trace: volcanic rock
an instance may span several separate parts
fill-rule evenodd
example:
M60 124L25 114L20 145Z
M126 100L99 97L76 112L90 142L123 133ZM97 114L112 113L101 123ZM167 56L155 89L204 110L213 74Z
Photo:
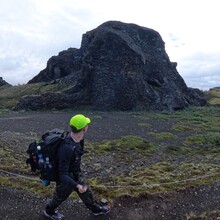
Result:
M73 48L60 52L58 56L54 56L49 59L47 63L47 67L31 80L28 83L49 82L65 83L71 88L55 95L51 94L36 96L27 96L22 99L17 107L21 109L30 109L34 110L51 107L52 108L73 107L87 105L91 106L93 109L106 111L111 110L175 110L182 109L190 105L196 105L200 106L206 104L203 92L197 89L188 88L183 79L176 69L177 63L171 62L165 50L165 44L159 33L155 30L133 24L129 24L116 21L109 21L99 26L95 29L87 32L83 35L80 49Z

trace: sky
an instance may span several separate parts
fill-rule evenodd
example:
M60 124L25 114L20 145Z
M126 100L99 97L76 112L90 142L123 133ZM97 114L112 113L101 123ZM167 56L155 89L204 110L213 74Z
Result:
M6 0L0 0L0 77L12 85L25 84L42 70L46 67L49 58L71 47L80 48L82 35L88 31L94 29L106 21L115 20L127 23L132 23L149 28L153 29L159 33L165 43L165 49L169 57L171 62L177 62L177 70L186 83L188 87L198 88L202 90L208 90L211 88L220 86L220 31L219 26L220 16L218 4L220 0L113 0Z

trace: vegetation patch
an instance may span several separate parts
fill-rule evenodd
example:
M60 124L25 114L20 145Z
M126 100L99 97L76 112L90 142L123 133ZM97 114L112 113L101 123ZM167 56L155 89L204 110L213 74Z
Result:
M138 123L138 126L143 127L150 127L151 125L147 123Z
M24 172L26 170L26 166L24 160L25 162L25 156L22 154L15 154L11 148L5 143L2 141L0 141L0 169L1 169L9 171L16 171L16 170L20 172Z
M94 143L91 145L95 145L96 153L99 154L105 152L113 152L129 154L129 152L140 153L144 155L148 155L156 152L157 150L157 148L153 143L149 142L143 138L137 136L133 136L131 135L129 136L125 136L113 141L107 140L101 143ZM91 150L94 149L92 146L90 148Z
M217 210L210 211L208 212L204 212L198 215L198 213L191 213L187 216L187 220L209 220L214 219L218 220L220 215L220 211L219 209Z
M29 95L39 95L48 92L53 92L62 91L68 89L66 86L66 85L59 83L55 84L41 83L31 83L33 84L29 84L19 85L1 88L0 97L0 109L10 109L14 108L21 98L22 96Z
M183 157L183 156L188 158L191 157L195 156L198 152L198 149L183 145L184 146L168 145L164 150L164 154L170 156L176 156L180 158Z
M184 144L194 146L192 145L197 145L204 146L202 145L206 144L206 140L204 135L192 135L188 137L187 137L185 141L184 140Z
M97 178L89 180L91 185L100 193L104 193L106 197L111 198L123 195L128 195L137 196L147 192L169 191L178 188L182 188L186 187L190 185L203 184L210 182L219 178L220 174L220 165L204 164L183 163L177 164L173 164L169 162L160 162L162 163L157 163L145 168L139 168L130 172L131 173L118 175L113 177L111 181L103 183L104 182Z
M149 116L145 116L143 112L142 115L134 115L133 117L137 118L138 119L143 121L148 120L151 118Z
M162 133L149 132L149 135L151 135L158 140L170 139L175 140L179 138L175 135L169 132L160 132Z
M15 188L24 190L28 191L45 196L52 196L53 194L54 188L54 184L50 184L52 185L46 187L42 185L40 179L38 178L29 179L13 177L0 177L0 184L3 186L10 186Z
M214 88L209 90L209 91L206 92L206 96L209 104L214 105L220 105L220 88L218 87L219 88Z
M220 165L219 159L220 147L219 119L220 117L219 108L209 107L197 108L189 108L182 111L174 112L165 112L159 113L155 112L127 113L135 115L132 119L137 118L137 124L144 129L146 129L146 137L134 135L129 135L113 140L107 140L100 142L87 142L86 149L88 152L82 160L86 168L91 167L87 170L88 181L98 196L104 197L112 199L121 195L129 195L136 196L148 192L163 192L200 184L210 183L219 179ZM4 138L0 143L0 169L34 178L30 180L17 177L11 177L5 173L0 176L0 185L7 185L45 195L52 193L54 185L52 183L49 188L42 186L38 177L29 175L30 167L26 166L25 162L27 155L21 151L16 151L18 144L23 145L24 139L27 143L28 140L24 133L8 133L2 132L0 137ZM103 119L103 115L95 113L90 117L97 122ZM146 140L149 134L152 141ZM157 123L164 126L156 128ZM4 141L9 137L13 136L13 139L9 138L8 142ZM118 114L127 114L120 112Z
M219 148L220 150L220 132L209 132L205 137L206 140L208 144L212 147Z
M208 153L220 153L220 133L218 132L210 132L204 135L194 135L187 137L185 141L184 142L185 145L194 146L199 146L198 151L199 149L200 153L202 152L207 154Z
M171 128L171 130L181 132L192 131L195 129L189 124L187 124L183 123L185 124L177 123L179 124L174 124Z

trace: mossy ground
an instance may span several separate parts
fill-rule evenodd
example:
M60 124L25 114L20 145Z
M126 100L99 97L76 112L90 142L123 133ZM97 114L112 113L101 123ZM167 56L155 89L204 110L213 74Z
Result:
M135 129L144 129L145 135L139 136L137 131L135 134L124 135L119 138L112 138L97 142L91 140L87 142L87 148L88 152L83 159L83 166L87 174L88 181L98 193L103 194L112 200L116 195L119 196L125 194L137 195L147 191L152 192L175 190L176 187L184 187L195 184L202 184L208 181L212 182L216 179L214 175L209 178L200 179L199 177L215 173L217 178L220 171L220 161L218 160L220 151L220 143L219 122L220 114L218 108L210 107L205 107L201 108L190 108L183 111L175 112L162 112L158 113L146 112L124 113L137 120ZM29 168L25 164L25 158L28 156L21 152L16 152L11 146L13 142L0 141L0 159L0 169L29 176ZM2 176L0 182L4 185L9 185L20 188L33 191L37 193L52 193L52 190L43 188L36 180L30 181L21 180L15 181L14 177ZM92 120L98 123L105 119L97 113L92 115ZM185 180L198 177L198 180L183 182ZM137 186L136 190L129 186ZM160 183L174 183L165 185ZM91 177L89 172L94 173ZM100 168L103 172L100 175ZM121 188L116 186L123 186Z
M20 100L22 96L29 95L37 95L42 94L46 92L54 92L61 91L68 88L67 87L67 86L62 84L58 84L38 83L34 83L32 84L28 84L12 86L4 86L0 88L0 110L9 109L13 109L19 101Z

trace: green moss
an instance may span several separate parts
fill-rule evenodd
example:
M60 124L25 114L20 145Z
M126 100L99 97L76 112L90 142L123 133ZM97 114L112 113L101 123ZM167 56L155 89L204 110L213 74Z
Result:
M178 123L180 124L176 124L172 125L171 130L182 132L186 131L190 131L194 130L191 125L184 124Z
M138 126L143 127L150 127L151 125L147 123L138 123Z
M219 177L220 165L207 164L203 164L185 163L175 164L168 162L163 162L159 163L155 163L148 167L143 168L139 168L130 172L129 174L122 174L114 176L112 180L107 182L103 182L97 178L89 183L92 184L94 189L101 194L109 198L115 198L115 197L128 194L129 195L136 196L146 192L168 191L173 190L177 187L184 187L195 184L203 184L217 180ZM209 175L215 173L217 175Z
M189 145L204 145L206 143L206 139L204 135L194 135L187 137L185 141L184 140L184 144Z
M0 109L10 109L16 106L16 105L21 98L22 96L29 95L37 95L42 94L46 92L53 92L62 91L69 88L66 87L66 85L58 83L57 84L37 83L32 83L34 84L29 84L19 85L7 87L2 88L0 94Z
M10 110L9 109L1 108L1 105L0 107L0 115L2 115L10 112Z
M210 89L210 90L206 92L207 99L209 104L214 105L220 105L220 88L213 88L215 89Z
M220 132L210 132L205 136L206 144L206 148L205 148L207 152L218 153L220 153Z
M28 191L45 196L52 196L54 189L55 185L52 183L51 182L50 186L46 187L41 184L40 179L32 179L34 180L29 179L12 177L0 177L0 184L4 186L10 186L15 188L24 190Z
M180 146L167 146L164 151L166 153L164 154L173 155L180 156L184 153L183 152L185 153L185 151L184 147Z
M144 155L153 153L157 151L157 150L156 146L152 143L140 137L131 135L129 136L125 136L113 141L107 140L99 144L95 142L97 153L103 152L116 152L127 153L130 151L140 152L144 154Z
M154 136L157 140L170 139L175 140L179 138L175 135L169 132L163 132L159 133L151 132L148 134Z
M219 210L214 210L200 213L198 214L197 212L193 213L191 211L191 213L187 215L187 219L190 220L208 220L215 219L219 219L220 214L220 210L218 209Z
M141 115L142 116L138 115L139 116L136 115L132 116L140 120L149 120L151 118L149 116Z
M8 144L2 141L0 141L0 169L6 170L9 171L18 170L21 172L27 172L27 168L25 162L26 160L25 155L24 155L20 153L15 153L8 145Z

